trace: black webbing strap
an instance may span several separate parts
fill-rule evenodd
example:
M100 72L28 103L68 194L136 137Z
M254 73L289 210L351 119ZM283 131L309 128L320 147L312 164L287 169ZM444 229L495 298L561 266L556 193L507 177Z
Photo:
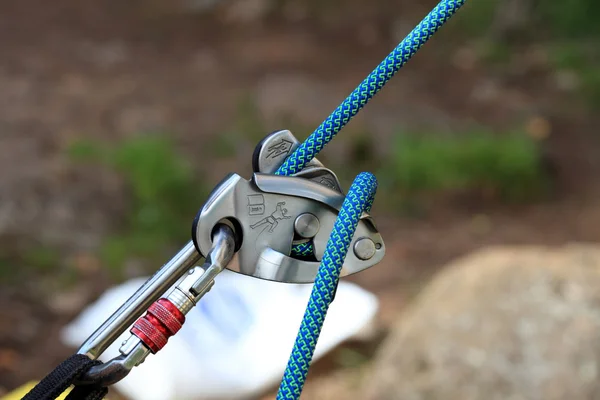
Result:
M77 386L70 392L66 398L66 400L101 400L105 397L108 392L108 388L104 387L92 386L87 385L85 386Z
M44 378L27 394L21 400L54 400L71 386L74 380L83 372L95 365L101 364L101 361L93 360L82 354L75 354L64 361L58 366L48 375ZM84 386L76 386L67 396L66 400L102 400L108 391L108 388L89 385Z

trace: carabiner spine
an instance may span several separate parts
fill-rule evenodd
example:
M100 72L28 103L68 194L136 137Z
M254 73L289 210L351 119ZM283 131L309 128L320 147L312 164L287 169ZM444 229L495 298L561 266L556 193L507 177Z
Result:
M157 289L149 294L144 300L160 296L141 312L148 311L144 316L137 315L135 323L129 320L136 315L134 310L128 313L127 303L112 316L98 331L98 337L106 341L92 338L87 340L98 349L98 355L102 354L103 346L107 347L127 328L133 324L130 337L124 341L120 349L121 354L106 363L95 366L84 373L77 379L76 384L83 385L93 384L107 386L115 383L122 379L136 366L142 363L148 355L157 353L166 345L170 337L174 335L182 328L186 315L213 286L215 277L228 265L235 253L235 234L229 225L218 224L213 235L213 247L202 266L196 266L196 261L201 259L191 243L159 271L162 277L162 269L174 271L172 278L178 284L168 286L165 290ZM152 285L152 277L138 292L144 293L143 289ZM122 325L117 325L114 321L123 321ZM135 301L135 295L128 300ZM111 323L116 327L111 331ZM193 250L185 251L191 246ZM182 266L187 267L181 271Z
M84 354L92 359L96 359L127 329L156 301L168 290L188 271L201 263L204 257L196 249L191 240L167 263L162 267L114 313L84 342L78 350L78 354Z

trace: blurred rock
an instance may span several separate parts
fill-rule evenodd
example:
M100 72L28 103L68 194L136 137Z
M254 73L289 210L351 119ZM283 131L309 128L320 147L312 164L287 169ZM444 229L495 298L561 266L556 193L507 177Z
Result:
M430 284L396 324L392 332L380 350L368 381L368 399L439 400L465 399L472 400L528 399L533 400L583 399L600 398L600 381L598 375L600 354L600 246L570 245L555 249L536 247L502 247L486 249L452 263Z

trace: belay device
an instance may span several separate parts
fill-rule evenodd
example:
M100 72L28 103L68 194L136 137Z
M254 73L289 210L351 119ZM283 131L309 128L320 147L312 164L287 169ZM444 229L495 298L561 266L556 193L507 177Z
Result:
M345 195L336 176L314 157L455 12L464 4L465 0L442 0L419 24L363 81L302 144L287 129L267 135L257 146L252 159L253 173L249 181L236 174L231 174L215 187L193 222L192 240L158 271L124 304L88 338L75 355L67 359L25 396L24 400L54 399L74 383L75 387L66 399L102 399L108 391L107 387L124 378L147 357L160 351L185 323L185 316L211 288L217 275L225 268L257 278L290 283L315 283L276 399L299 399L327 310L333 298L340 277L356 273L379 263L385 254L385 245L369 213L378 184L372 174L364 172L358 175ZM127 328L132 335L121 345L119 356L104 364L96 360Z

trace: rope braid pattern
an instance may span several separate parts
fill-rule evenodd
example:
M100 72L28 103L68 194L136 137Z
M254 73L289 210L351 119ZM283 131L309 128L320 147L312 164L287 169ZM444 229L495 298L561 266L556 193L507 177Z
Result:
M412 57L463 4L467 0L442 0L410 33L360 84L325 120L284 162L276 172L275 175L292 175L302 170L308 162L312 160L333 138L367 103L393 77L397 71L409 61Z
M303 258L311 256L314 254L314 247L312 243L313 242L307 242L305 243L295 244L292 246L292 250L291 255L295 257Z
M356 177L343 204L330 236L311 294L301 325L276 399L298 399L302 390L327 311L335 292L345 257L362 213L369 210L377 188L376 178L372 174L364 172Z
M296 400L300 397L325 317L336 290L342 266L362 212L370 210L378 183L371 173L362 173L357 176L348 193L331 233L296 340L278 391L277 400ZM333 138L434 34L467 0L442 0L380 64L363 81L334 111L284 162L276 172L277 175L292 175L302 170ZM313 251L312 245L308 243L294 247L293 254L306 255Z

